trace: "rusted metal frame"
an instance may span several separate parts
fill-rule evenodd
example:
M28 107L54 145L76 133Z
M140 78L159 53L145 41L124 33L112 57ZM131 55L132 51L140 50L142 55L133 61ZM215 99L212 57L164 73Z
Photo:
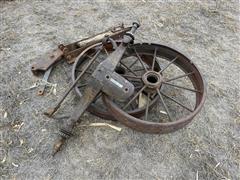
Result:
M71 116L71 117L64 121L63 122L62 127L64 127L60 129L60 132L61 136L59 136L54 145L53 150L53 155L55 155L60 149L67 139L73 135L72 132L73 129L75 125L79 120L80 122L80 117L91 103L95 98L98 94L101 89L101 85L96 81L93 80L95 87L89 86L86 87L85 92L81 98L79 104L78 102L77 108L76 108Z
M76 42L72 44L66 45L63 50L64 50L64 56L67 60L70 63L74 62L72 60L73 58L78 56L83 50L92 45L98 43L102 41L104 37L108 36L112 38L113 39L117 39L121 38L122 35L131 29L131 27L127 27L125 28L122 26L118 26L113 29L112 28L106 31L93 36Z
M122 75L123 77L137 79L141 79L141 77L140 76L136 76L126 75Z
M80 74L77 78L65 93L62 97L57 103L55 107L51 108L48 109L46 113L45 111L45 115L46 115L50 117L58 110L64 100L71 91L75 86L79 80L85 72L96 59L101 51L102 49L101 47L96 53L92 59L90 60L85 68Z
M49 53L32 65L31 69L34 74L36 75L40 72L45 72L51 66L64 58L66 59L68 63L72 63L76 60L75 59L83 50L92 45L102 41L102 39L106 36L108 36L114 39L118 39L122 37L125 33L131 29L131 27L127 27L125 28L122 26L117 26L108 30L88 38L83 39L67 45L62 45L64 44L59 45L58 48L55 49Z
M94 105L93 103L89 106L88 111L91 113L99 117L109 120L115 120L115 118L113 118L113 116L106 111L100 106ZM75 70L76 70L79 63L79 62L83 62L84 58L83 57L88 55L83 54L81 57L82 58L78 58L74 65L72 72L72 77L73 81L76 79L77 75ZM145 108L142 108L138 109L133 109L127 112L129 113L136 117L140 117L145 114ZM135 83L140 84L138 83L142 84L142 80L138 79L128 79L125 77L128 80L134 84L134 86L136 86ZM156 96L151 102L149 108L152 108L155 103L156 103L158 98ZM113 49L111 45L110 47L109 44L104 45L109 53L112 52ZM80 97L82 96L82 92L77 88L75 88L75 89L77 93ZM144 56L144 62L150 66L151 65L151 61L150 63ZM132 48L129 45L127 51L129 51L129 48ZM124 54L123 59L127 53L126 52L125 55ZM98 46L97 44L96 47ZM129 56L131 56L130 54ZM133 54L133 51L132 52Z
M100 106L95 105L91 104L88 109L88 111L97 116L106 119L111 120L115 120L111 114L106 111ZM140 117L144 116L146 108L142 107L138 108L130 109L128 109L127 112L135 117ZM146 67L151 68L152 62L152 56L149 55L148 57L144 55L141 54L141 56L143 60L146 65ZM134 50L133 52L133 47L129 46L128 47L127 51L123 57L123 58L132 56L136 56ZM134 84L134 86L138 86L140 84L142 84L142 79L138 79L130 78L125 77L126 79ZM149 109L152 108L159 98L157 96L153 96L149 106ZM75 73L76 65L79 63L75 63L73 69L72 74L72 78L74 82L76 75ZM108 52L112 51L112 47L111 46L107 46L108 44L105 46ZM81 98L82 94L78 88L75 88L75 89L77 93ZM83 62L84 58L83 57L87 55L83 55L81 59L77 59L79 60L76 62ZM155 64L156 68L155 70L159 71L160 67L159 68L159 64ZM134 88L137 90L140 88ZM140 89L142 87L141 85Z
M40 96L43 95L45 91L46 86L45 82L46 84L52 71L53 67L50 67L44 74L42 81L45 81L41 83L43 83L38 89L38 93L36 93Z
M34 75L38 75L40 71L41 72L44 72L48 70L50 66L51 66L62 59L63 57L63 51L61 49L57 48L58 49L54 49L51 53L47 53L47 55L45 55L31 66L31 71L32 71Z
M64 121L61 130L60 128L61 135L54 145L53 154L54 155L58 152L61 147L68 137L72 136L72 132L73 128L77 122L78 121L79 121L81 116L88 107L95 99L101 90L103 86L102 80L99 81L99 76L99 71L101 71L100 73L105 73L106 72L101 70L101 67L103 67L107 66L112 73L120 60L125 50L125 47L121 46L118 49L111 54L111 58L110 56L99 65L98 66L98 67L90 77L89 86L87 86L78 104L70 118ZM107 76L105 77L109 79Z
M123 43L120 44L116 50L112 53L100 64L98 66L91 76L90 75L91 78L89 82L89 84L84 91L79 103L70 118L65 121L63 127L60 131L62 135L54 146L54 154L58 151L66 139L72 135L72 130L78 120L79 120L81 116L88 107L94 100L101 90L105 93L109 95L112 95L112 91L113 92L119 88L121 89L127 84L131 85L132 86L132 90L133 92L134 88L134 87L130 82L125 80L124 78L119 75L117 75L114 71L116 67L120 61L126 50L128 43L132 41L132 38L126 37L126 35L124 35ZM122 77L122 82L124 82L125 84L117 87L118 86L112 86L111 82L118 83L118 80L112 81L111 76L115 74L115 78L120 77L119 81ZM131 29L130 33L134 33L139 26L137 23L133 23L133 27ZM131 95L131 91L128 91L131 89L128 89L124 88L124 91L126 91L122 93L126 96L126 95L130 96ZM76 78L75 82L79 81L80 78ZM77 84L75 83L70 87L72 88Z

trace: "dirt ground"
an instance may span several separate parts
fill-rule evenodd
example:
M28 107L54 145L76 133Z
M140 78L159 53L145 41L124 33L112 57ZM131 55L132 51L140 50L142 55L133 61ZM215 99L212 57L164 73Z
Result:
M0 1L0 62L1 66L0 73L0 179L240 179L240 73L240 61L239 54L240 50L239 31L239 1L153 1L149 2L144 0L140 1L77 1L69 0L35 1L25 0L27 1ZM204 107L201 112L189 126L172 134L162 135L145 134L134 131L116 122L110 123L122 128L121 133L106 127L87 127L81 126L93 122L108 122L87 113L83 116L83 121L76 129L76 136L70 139L67 146L58 154L54 157L51 156L52 144L60 123L43 115L44 110L55 102L63 93L69 82L71 68L64 63L59 65L54 71L49 82L57 84L56 95L50 93L43 97L36 96L36 89L29 88L40 78L33 76L30 70L30 65L44 53L54 48L61 43L66 44L101 31L122 22L128 25L135 19L139 19L142 25L136 36L136 42L153 42L168 45L176 48L191 58L194 63L198 65L207 83L208 96ZM73 92L60 112L70 114L72 109L78 100Z

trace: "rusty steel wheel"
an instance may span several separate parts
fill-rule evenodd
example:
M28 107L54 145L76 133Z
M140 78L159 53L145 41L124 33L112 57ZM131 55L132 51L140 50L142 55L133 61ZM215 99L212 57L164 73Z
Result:
M82 77L79 82L78 86L75 87L75 90L79 97L82 97L81 92L83 92L88 83L89 78L91 74L97 66L101 62L106 59L106 58L114 49L111 43L106 44L96 59L87 70L88 71L83 72L83 70L91 59L95 56L96 52L102 44L98 43L88 48L79 55L75 62L73 66L72 73L72 81L74 82L76 78L80 73L84 73ZM132 82L135 87L135 94L142 85L142 81L138 78L142 74L143 70L141 63L144 63L145 66L149 68L152 66L152 57L148 56L140 55L143 62L139 63L138 59L137 54L133 53L133 49L134 45L126 49L125 54L121 60L115 71L116 72L121 75L125 78ZM108 111L101 98L102 94L99 94L92 104L91 104L87 110L91 113L99 117L106 119L112 120L116 120L114 116L110 113ZM143 105L139 104L137 105L132 105L126 112L131 115L135 117L140 117L145 114L146 109ZM149 102L149 108L153 107L154 103L156 103L158 98L156 97ZM123 105L129 103L126 101L120 101L114 100L115 103ZM156 62L154 66L156 70L160 70L160 66Z
M138 79L143 83L137 93L130 97L127 104L122 105L117 103L112 99L106 95L103 95L103 100L109 111L118 121L131 128L142 132L151 133L169 133L177 130L188 124L193 119L203 106L206 96L206 88L201 74L198 69L193 63L192 61L182 54L175 50L166 46L155 44L136 44L131 48L129 48L129 54L135 54L142 67L143 71L138 75ZM145 112L143 118L138 118L131 115L127 112L132 106L135 106L141 102L139 96L144 96L144 106ZM146 67L143 61L143 57L151 58L151 66ZM156 98L159 100L151 110L149 107L149 102ZM159 69L154 68L156 63L160 65Z

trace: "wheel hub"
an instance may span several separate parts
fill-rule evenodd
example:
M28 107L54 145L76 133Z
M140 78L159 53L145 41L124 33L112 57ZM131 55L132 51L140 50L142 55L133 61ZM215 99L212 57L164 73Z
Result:
M161 87L163 79L160 73L159 73L155 71L148 71L144 74L143 74L142 78L143 82L147 87L147 89L152 90L159 89Z

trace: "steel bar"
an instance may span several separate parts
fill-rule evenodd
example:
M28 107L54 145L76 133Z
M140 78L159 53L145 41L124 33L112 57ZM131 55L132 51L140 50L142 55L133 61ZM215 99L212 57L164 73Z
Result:
M178 88L183 89L194 92L199 93L201 93L201 91L193 89L192 89L185 87L173 84L166 82L161 82L164 84L172 86Z
M138 75L133 71L126 65L122 62L119 63L122 65L127 69L133 74L136 76Z
M83 70L77 78L65 93L62 97L57 103L55 107L51 108L48 109L47 112L43 113L46 115L50 117L58 110L64 100L71 91L75 86L85 72L96 59L101 51L102 49L102 47L101 47L94 56L88 63L84 70Z
M84 87L88 85L88 83L86 83L84 84L78 85L78 88L80 88Z
M144 64L142 58L141 58L136 50L135 46L134 49L134 50L136 54L138 59L140 62L142 66L145 70L146 72L147 70L147 69Z
M162 95L171 100L177 104L191 112L193 112L193 110L192 110L186 106L182 104L182 103L167 95L162 92L160 92Z
M129 67L131 69L136 63L137 62L138 62L137 58Z
M54 145L53 151L53 155L55 155L60 149L68 137L72 136L72 131L76 123L79 122L81 116L85 111L90 104L96 97L101 89L101 86L95 86L94 88L88 85L83 94L83 95L80 99L80 101L74 111L70 118L66 119L68 120L63 121L63 124L61 130L60 129L61 134Z
M168 109L167 105L166 105L160 92L158 88L157 91L157 92L160 98L165 110L166 111L170 121L173 121L173 119Z
M137 79L141 79L141 77L140 76L136 76L126 75L122 75L123 77Z
M147 101L145 115L145 121L149 120L148 119L149 103L150 99L150 93L147 93Z
M146 70L143 68L141 69L132 70L135 72Z
M44 74L43 79L41 80L45 81L43 83L47 82L52 71L53 67L52 65ZM43 95L45 91L46 85L47 84L44 84L40 86L38 90L38 95Z
M131 27L125 27L122 25L120 26L115 26L111 28L106 31L100 33L87 38L82 39L73 43L68 44L66 45L60 44L57 48L50 52L39 60L33 64L31 68L32 72L36 75L40 72L44 72L57 62L65 58L68 63L72 63L74 62L76 57L87 48L93 45L102 41L105 36L108 36L114 39L118 39L122 37L125 33L131 29Z
M178 76L175 77L170 79L167 79L166 82L168 82L182 78L190 75L194 74L194 72L189 72L191 73L188 73Z
M139 93L135 93L137 94L122 108L124 110L136 99L139 95L146 87L147 86L143 86L143 88L142 89L137 92Z
M152 65L152 70L154 70L155 63L156 59L157 48L155 48L154 51L154 53Z
M161 69L159 73L161 73L169 67L172 63L178 59L178 56L176 57L171 61L162 69Z

